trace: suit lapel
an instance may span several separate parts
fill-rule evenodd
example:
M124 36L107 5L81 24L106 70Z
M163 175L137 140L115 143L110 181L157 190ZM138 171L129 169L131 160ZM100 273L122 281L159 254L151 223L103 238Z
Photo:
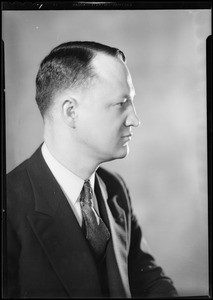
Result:
M126 216L124 210L118 205L117 200L118 195L114 195L109 198L106 189L106 187L100 176L96 175L95 193L98 199L100 212L103 219L106 224L110 230L111 234L111 238L108 244L106 251L106 258L108 277L109 282L110 296L115 297L130 297L130 292L128 279L127 260L127 229Z
M35 199L35 212L27 217L36 236L60 280L67 292L69 296L76 297L82 297L86 294L90 297L97 297L101 296L101 290L97 271L94 260L88 245L77 220L67 200L51 172L47 166L39 149L29 161L27 169L31 182Z

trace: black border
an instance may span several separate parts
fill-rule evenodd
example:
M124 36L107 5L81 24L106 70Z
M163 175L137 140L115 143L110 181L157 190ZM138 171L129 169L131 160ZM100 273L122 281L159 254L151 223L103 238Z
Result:
M207 183L208 181L208 233L209 251L208 256L209 254L209 294L212 299L212 155L213 151L212 146L212 95L212 35L207 38L206 43L206 70L207 82L206 80L207 87L206 85L207 91L207 152L208 168L207 172L208 178Z
M212 8L212 1L124 1L100 2L96 1L92 2L88 1L57 1L53 2L49 1L43 2L33 2L15 1L13 2L2 2L2 9L5 10L58 10L73 9L71 10L80 9L124 9L141 9L145 10L150 9L208 9Z
M212 9L212 1L135 1L109 2L63 1L59 1L53 2L49 1L43 2L23 2L13 1L11 2L1 2L1 11L18 10L98 10L155 10L184 9ZM209 295L182 297L178 297L178 299L212 299L212 155L213 151L212 146L212 70L212 36L209 36L206 41L206 71L207 79L206 83L207 93L207 140L208 178L208 216L209 268ZM6 195L5 191L6 179L6 158L5 115L5 96L4 91L5 87L4 52L4 43L2 40L1 47L1 193L2 223L3 227L1 240L2 244L2 254L1 256L3 269L1 270L2 280L2 291L3 298L6 298L6 280L5 272L6 260L6 240L4 232L6 229Z

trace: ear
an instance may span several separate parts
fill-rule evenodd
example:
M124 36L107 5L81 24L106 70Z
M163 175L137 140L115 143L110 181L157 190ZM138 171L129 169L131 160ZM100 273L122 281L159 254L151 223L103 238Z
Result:
M75 98L71 98L64 100L62 104L62 113L63 119L66 124L72 128L75 128L75 123L77 115L77 102Z

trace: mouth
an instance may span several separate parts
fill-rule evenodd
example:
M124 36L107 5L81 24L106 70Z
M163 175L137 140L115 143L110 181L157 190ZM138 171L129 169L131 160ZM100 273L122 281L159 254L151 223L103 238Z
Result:
M131 133L128 134L123 136L122 137L122 138L128 141L132 139L131 138L133 134Z
M131 132L129 133L128 133L122 136L123 137L132 137L133 133Z

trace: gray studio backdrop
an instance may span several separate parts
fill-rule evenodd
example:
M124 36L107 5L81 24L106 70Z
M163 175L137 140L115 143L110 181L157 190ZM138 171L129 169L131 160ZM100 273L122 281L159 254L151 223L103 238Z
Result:
M206 69L205 40L210 33L210 10L68 10L66 11L3 11L3 38L5 45L6 116L6 160L8 172L33 153L42 141L42 120L35 102L35 77L41 60L55 45L72 40L92 40L118 47L123 50L127 57L127 62L132 75L136 91L135 105L142 125L134 130L134 134L130 146L130 153L127 158L105 164L106 168L120 173L129 187L135 212L143 229L143 233L153 254L158 262L172 279L181 295L208 295L208 279L207 166L206 115Z

